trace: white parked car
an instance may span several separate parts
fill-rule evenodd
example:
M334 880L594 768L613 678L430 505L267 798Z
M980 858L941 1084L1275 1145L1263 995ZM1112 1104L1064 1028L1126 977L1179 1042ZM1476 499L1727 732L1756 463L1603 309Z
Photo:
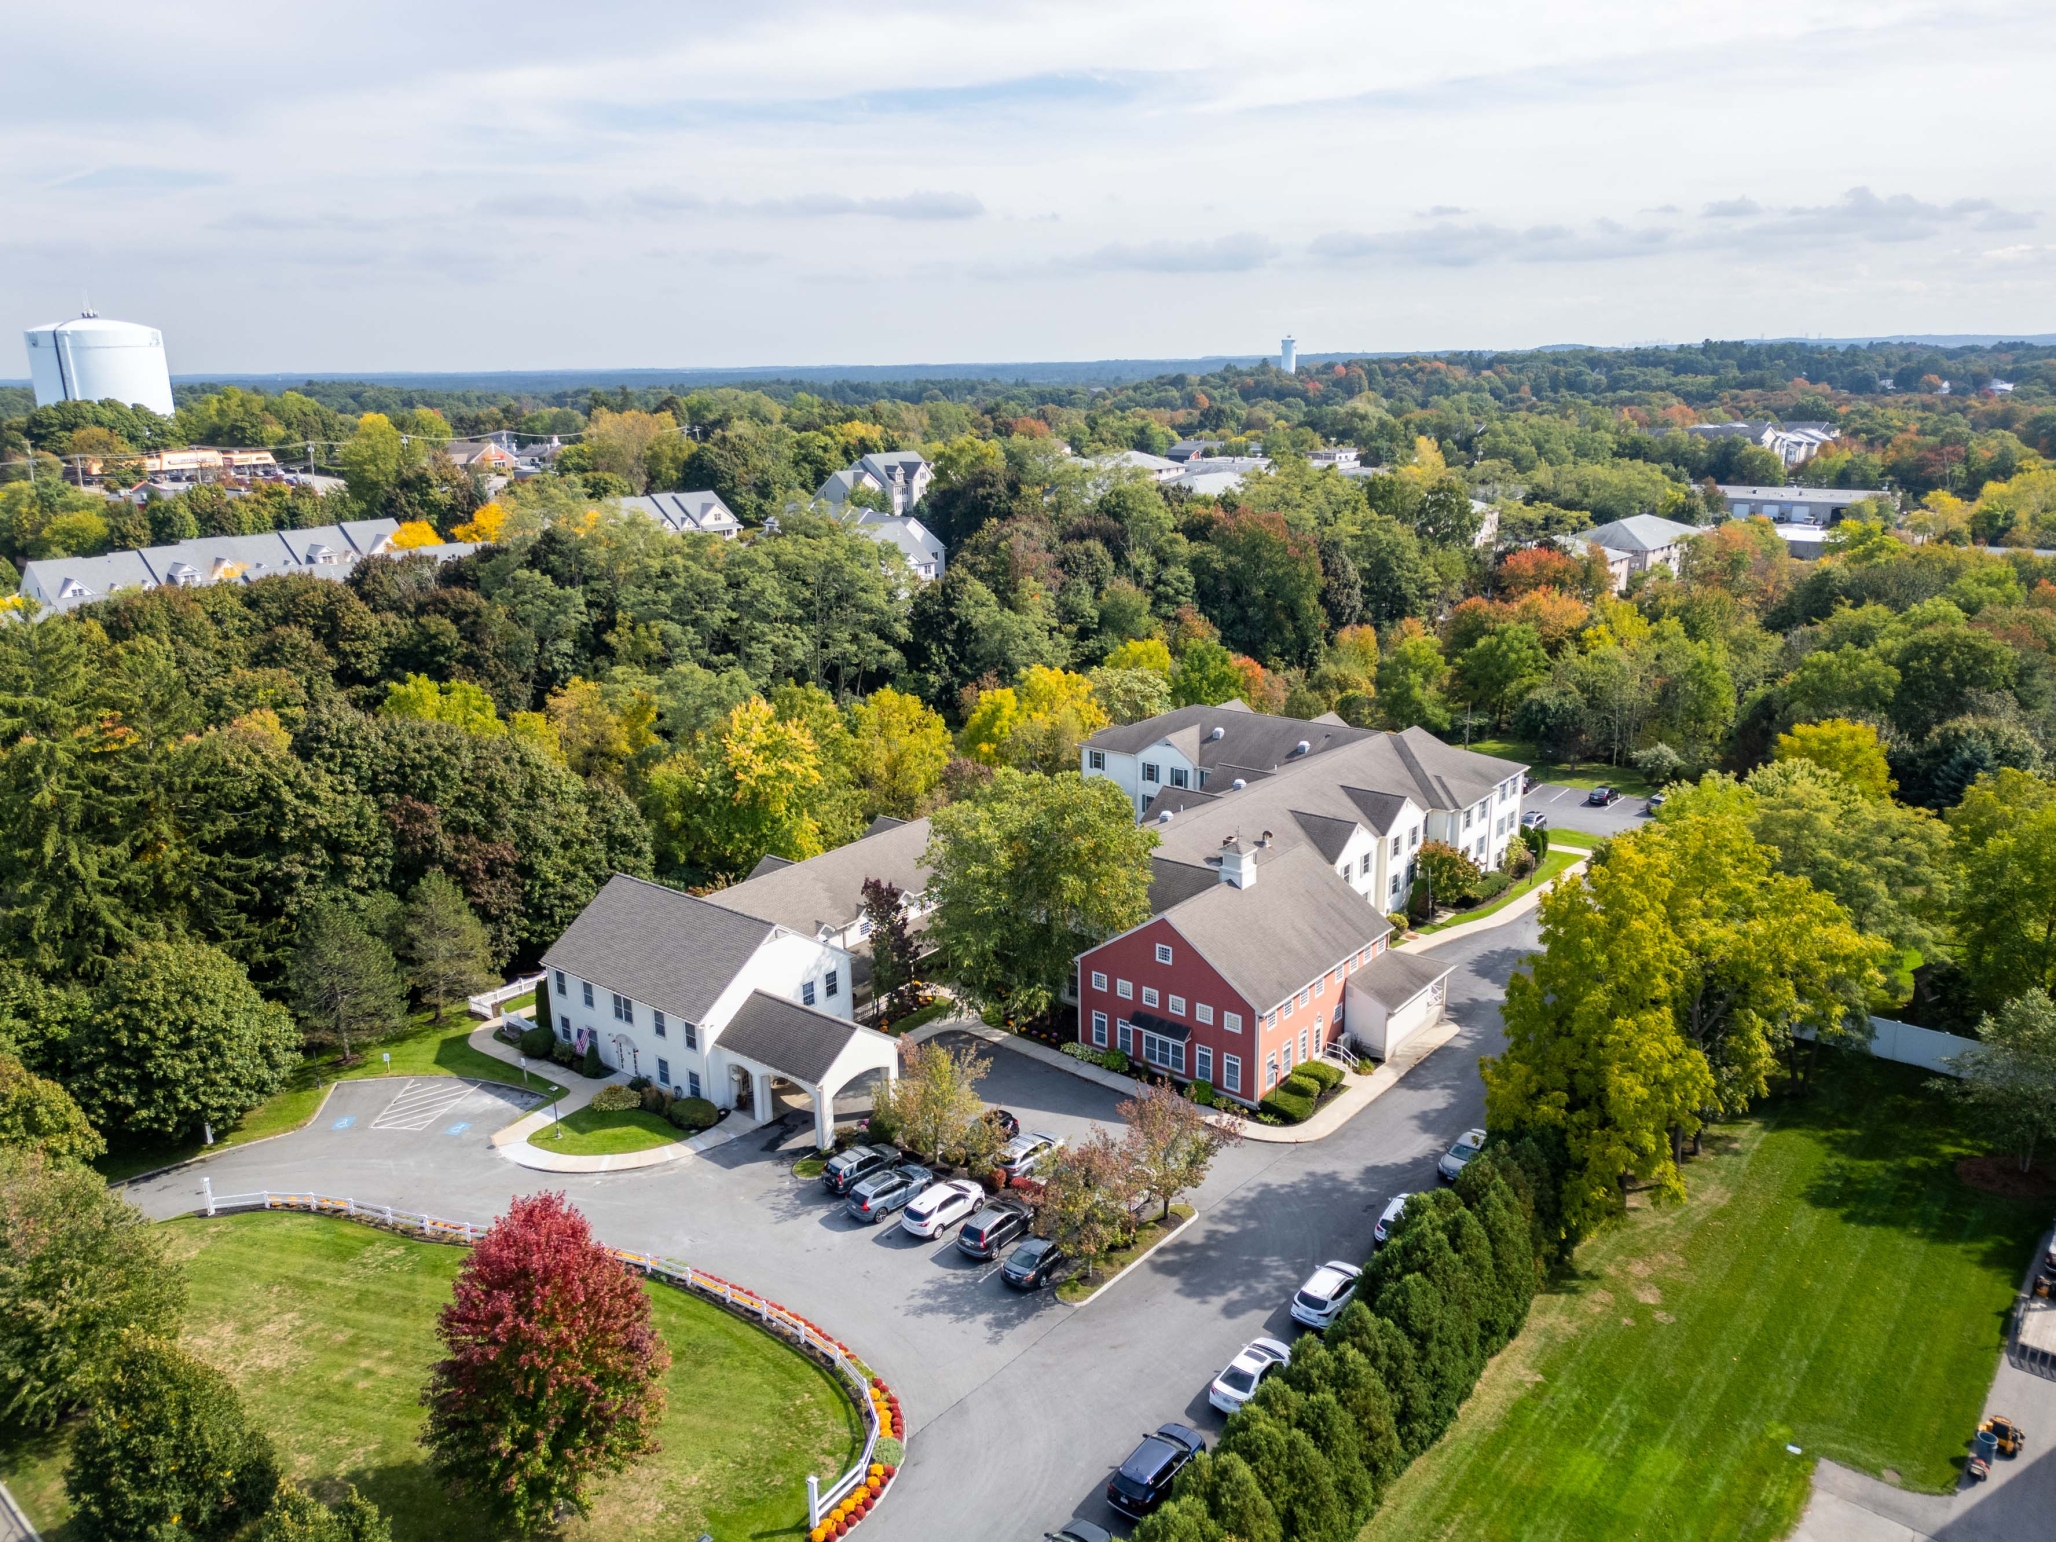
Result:
M902 1212L901 1226L904 1231L921 1238L936 1238L978 1209L985 1199L984 1188L976 1182L968 1180L953 1180L932 1185L921 1192Z
M1275 1339L1260 1336L1244 1347L1209 1387L1209 1404L1225 1414L1232 1414L1251 1398L1264 1379L1280 1366L1289 1362L1291 1352L1289 1346Z
M1408 1193L1403 1193L1391 1198L1374 1227L1374 1244L1381 1246L1389 1240L1403 1213L1408 1200L1413 1196Z
M1464 1169L1478 1154L1486 1139L1486 1131L1481 1128L1474 1128L1465 1132L1438 1161L1438 1173L1444 1181L1453 1182L1460 1176Z
M1318 1330L1328 1327L1354 1297L1360 1276L1357 1266L1338 1260L1331 1260L1322 1265L1300 1288L1292 1300L1291 1317L1304 1326Z

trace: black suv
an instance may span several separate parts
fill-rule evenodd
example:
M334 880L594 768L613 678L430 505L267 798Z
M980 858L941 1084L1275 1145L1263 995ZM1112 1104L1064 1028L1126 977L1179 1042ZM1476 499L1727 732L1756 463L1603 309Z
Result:
M890 1145L855 1146L827 1161L822 1173L823 1182L831 1192L838 1195L846 1195L858 1181L899 1160L900 1153Z
M1193 1428L1169 1422L1145 1437L1109 1482L1104 1495L1113 1509L1136 1521L1156 1508L1169 1493L1174 1481L1193 1457L1206 1449L1204 1436Z
M928 1169L915 1164L880 1171L860 1180L851 1190L844 1209L852 1218L872 1225L903 1207L933 1182L934 1174Z
M991 1260L1009 1244L1026 1233L1032 1217L1031 1208L1019 1200L1000 1198L991 1201L964 1223L957 1236L956 1244L960 1251L973 1259Z
M1002 1269L1002 1279L1008 1285L1025 1291L1039 1289L1052 1282L1066 1258L1051 1240L1031 1237L1017 1246L1009 1256Z

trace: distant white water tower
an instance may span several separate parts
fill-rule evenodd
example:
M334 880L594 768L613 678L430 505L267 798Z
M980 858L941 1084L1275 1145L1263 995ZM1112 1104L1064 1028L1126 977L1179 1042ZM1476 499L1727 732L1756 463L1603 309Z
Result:
M111 399L127 405L140 405L167 417L175 411L161 331L151 327L99 317L89 310L73 319L26 330L25 337L36 404L40 406L69 400L96 401Z
M1280 371L1290 374L1296 370L1296 342L1293 336L1287 335L1281 340Z

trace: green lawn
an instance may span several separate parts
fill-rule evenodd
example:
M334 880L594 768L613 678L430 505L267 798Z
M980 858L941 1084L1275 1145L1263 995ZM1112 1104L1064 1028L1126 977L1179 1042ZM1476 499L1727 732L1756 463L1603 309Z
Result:
M1167 1217L1150 1221L1141 1226L1128 1246L1115 1248L1100 1256L1089 1281L1082 1270L1063 1280L1056 1286L1057 1297L1066 1303L1075 1304L1088 1300L1124 1269L1141 1259L1192 1218L1195 1212L1189 1205L1173 1204Z
M564 1155L607 1155L633 1152L674 1143L686 1137L684 1132L659 1115L638 1109L602 1111L587 1106L536 1132L527 1143Z
M1487 917L1540 886L1548 883L1581 858L1579 853L1552 850L1535 873L1525 880L1508 888L1490 902L1470 910L1458 912L1445 921L1416 929L1425 935Z
M1583 761L1572 764L1550 761L1531 745L1513 739L1472 737L1469 748L1480 753L1525 764L1540 781L1588 789L1605 783L1620 789L1624 796L1645 797L1656 790L1633 766L1613 766L1601 761ZM1461 735L1454 741L1461 746Z
M1606 838L1586 832L1552 827L1547 829L1551 851L1568 849L1581 854L1592 851L1601 839Z
M2048 1215L2046 1204L2003 1201L1963 1187L1953 1164L1979 1149L1949 1132L1946 1108L1913 1069L1829 1054L1811 1096L1768 1102L1759 1117L1724 1127L1686 1174L1692 1198L1674 1211L1633 1210L1627 1222L1581 1247L1572 1280L1537 1299L1527 1330L1492 1365L1451 1433L1397 1483L1364 1542L1601 1539L1768 1539L1784 1536L1805 1504L1813 1458L1823 1456L1876 1475L1893 1469L1907 1488L1947 1492L1990 1384L2016 1284Z
M432 1325L464 1256L458 1248L412 1242L334 1218L262 1213L167 1223L189 1263L191 1290L185 1343L232 1376L293 1475L333 1495L352 1481L392 1517L395 1542L489 1542L496 1534L436 1483L416 1442L425 1414L416 1400L437 1351ZM806 1475L834 1476L861 1450L861 1425L830 1374L775 1339L721 1309L667 1287L650 1286L656 1322L673 1354L661 1452L601 1487L592 1517L563 1528L565 1542L646 1542L711 1533L722 1539L803 1536ZM49 1542L68 1542L59 1441L0 1449L0 1473Z
M329 1084L342 1080L390 1075L415 1076L451 1075L521 1086L521 1069L472 1048L466 1039L480 1024L464 1012L452 1010L438 1026L426 1011L415 1015L406 1034L373 1045L356 1065L340 1069L333 1054L305 1060L296 1070L288 1087L250 1112L233 1130L216 1130L216 1146L233 1146L297 1129L315 1115ZM94 1165L113 1182L195 1157L206 1149L197 1141L119 1146ZM546 1094L561 1095L564 1090L532 1069L528 1085Z

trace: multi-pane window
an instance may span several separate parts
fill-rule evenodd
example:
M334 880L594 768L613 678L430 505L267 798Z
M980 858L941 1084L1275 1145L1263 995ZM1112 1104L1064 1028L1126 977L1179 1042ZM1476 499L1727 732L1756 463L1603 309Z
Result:
M1241 1093L1241 1058L1233 1055L1223 1055L1221 1066L1221 1087L1231 1092Z
M1154 1008L1159 1005L1159 993L1155 987L1144 986L1142 992L1143 1006Z
M1307 1032L1302 1032L1299 1039L1299 1058L1303 1060L1309 1058L1309 1036Z
M561 996L566 992L566 982L564 972L559 970L555 972L555 992Z
M1156 784L1160 781L1159 766L1155 763L1144 762L1142 768L1142 778L1145 783Z
M660 1056L657 1060L657 1079L660 1085L667 1086L671 1085L670 1072L668 1061Z
M1092 989L1104 992L1108 986L1108 977L1103 971L1093 971L1090 976Z
M698 1098L702 1096L700 1077L698 1073L689 1071L687 1075L687 1088L688 1096Z
M814 982L808 981L802 983L801 992L802 1003L810 1007L815 1004L816 996L816 987Z
M1296 1062L1295 1047L1294 1041L1288 1038L1282 1046L1283 1064L1288 1073Z
M698 1049L696 1025L689 1023L684 1023L683 1028L684 1045L689 1051Z
M1184 1015L1186 1008L1186 999L1180 995L1172 994L1167 998L1167 1010L1174 1015Z
M1182 1074L1184 1070L1184 1043L1146 1030L1143 1034L1143 1056L1146 1061Z
M1104 1011L1093 1011L1091 1024L1092 1042L1096 1047L1105 1048L1107 1044L1108 1018Z
M828 998L834 998L838 995L839 983L837 970L829 970L825 979L825 993Z
M1193 1009L1196 1020L1203 1025L1211 1025L1214 1020L1214 1008L1208 1003L1195 1003Z
M1090 769L1096 771L1104 771L1106 767L1105 752L1093 750L1088 752L1088 764Z
M667 1023L666 1014L660 1009L653 1009L653 1030L655 1037L662 1038L667 1037Z
M1223 1026L1226 1031L1239 1034L1242 1030L1242 1018L1240 1013L1232 1011L1223 1013Z
M1172 767L1170 771L1170 785L1176 788L1187 788L1189 784L1188 772L1182 768Z
M1116 994L1122 999L1133 999L1133 987L1130 981L1120 978L1116 983Z
M1123 1054L1133 1054L1132 1038L1134 1034L1129 1020L1121 1019L1116 1024L1117 1047Z
M1213 1054L1209 1047L1201 1045L1194 1048L1194 1076L1199 1080L1211 1082L1213 1071Z
M1161 943L1155 945L1154 955L1157 963L1163 965L1170 965L1173 961L1173 951L1170 945Z
M616 1021L633 1024L633 1006L630 999L617 993L612 993L612 1013Z
M594 1006L594 988L590 982L582 982L582 994L584 1007L590 1008Z
M1359 870L1360 876L1367 876L1371 870L1372 856L1369 852L1361 854Z
M1277 1054L1273 1054L1266 1057L1265 1078L1265 1084L1267 1088L1276 1086L1279 1079L1279 1066Z
M560 1014L559 1023L559 1037L568 1040L572 1034L572 1025L568 1014Z

